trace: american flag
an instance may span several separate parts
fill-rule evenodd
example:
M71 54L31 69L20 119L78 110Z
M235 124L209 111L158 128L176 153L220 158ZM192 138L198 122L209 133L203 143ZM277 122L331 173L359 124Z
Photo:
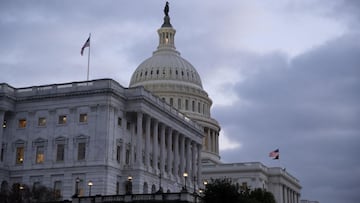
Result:
M82 56L85 48L90 46L90 35L89 37L86 41L81 49L81 54Z
M269 153L269 157L272 157L274 159L279 159L279 149L275 149L277 150L272 151Z

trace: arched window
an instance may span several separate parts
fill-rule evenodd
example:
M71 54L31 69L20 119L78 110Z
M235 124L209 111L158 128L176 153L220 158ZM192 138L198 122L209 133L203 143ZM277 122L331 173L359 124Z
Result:
M151 188L151 193L156 193L156 186L153 184Z
M144 182L143 189L143 194L148 194L148 186L147 182Z

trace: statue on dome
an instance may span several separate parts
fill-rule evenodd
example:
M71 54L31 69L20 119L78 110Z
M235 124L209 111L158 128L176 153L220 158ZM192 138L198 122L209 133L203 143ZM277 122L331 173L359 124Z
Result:
M169 2L166 2L166 4L164 8L164 12L165 16L168 16L169 10Z

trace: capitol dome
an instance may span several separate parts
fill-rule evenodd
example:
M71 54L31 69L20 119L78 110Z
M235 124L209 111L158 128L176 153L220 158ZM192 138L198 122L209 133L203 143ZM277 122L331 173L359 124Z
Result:
M184 114L189 118L198 123L204 130L204 135L202 155L202 163L220 163L219 148L219 144L218 140L220 127L217 121L211 117L210 110L212 102L207 93L203 88L200 76L192 64L180 56L180 52L176 51L174 40L176 31L170 23L170 17L166 14L164 18L164 22L160 29L158 29L159 43L158 47L153 53L151 57L143 61L137 68L133 74L130 81L129 87L143 86L146 89L162 99L164 101Z
M176 31L171 25L169 16L165 16L163 26L158 30L159 38L159 45L156 51L154 51L152 56L141 63L131 77L130 86L134 86L145 85L151 83L167 82L174 83L174 82L179 83L185 84L196 87L202 89L202 83L199 75L195 68L188 61L181 57L179 52L176 49L174 43L174 38Z

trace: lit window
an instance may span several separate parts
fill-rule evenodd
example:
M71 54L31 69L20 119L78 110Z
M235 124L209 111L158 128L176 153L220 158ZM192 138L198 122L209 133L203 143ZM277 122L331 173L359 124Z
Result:
M36 155L36 163L39 164L43 163L44 161L44 146L37 146Z
M25 128L27 123L26 119L19 119L19 124L18 122L19 126L18 124L19 128Z
M59 116L59 118L58 123L61 124L66 124L67 119L66 115L63 115Z
M64 161L64 159L65 145L63 144L57 144L57 148L56 161Z
M24 160L24 148L22 145L21 147L17 147L16 152L16 164L22 164Z
M78 143L78 160L85 160L86 147L85 143Z
M38 126L46 126L46 118L44 117L40 117L38 120Z
M84 114L80 114L79 121L81 123L87 123L87 115L85 112Z

